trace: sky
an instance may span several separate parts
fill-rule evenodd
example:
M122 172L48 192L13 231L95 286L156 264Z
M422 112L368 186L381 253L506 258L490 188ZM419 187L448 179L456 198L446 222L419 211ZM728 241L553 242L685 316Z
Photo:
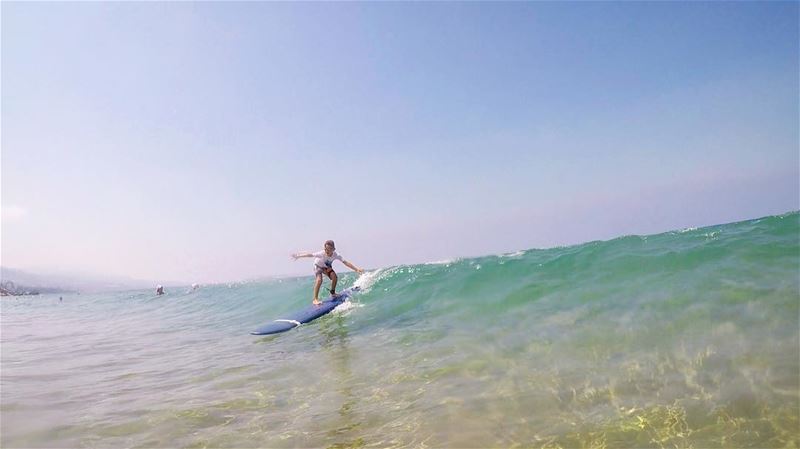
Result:
M356 265L367 268L494 254L737 221L800 209L798 2L684 2L200 3L32 3L2 2L0 81L1 245L3 266L21 269L104 274L159 281L216 282L272 276L312 274L310 259L291 260L289 253L321 249L324 240L335 239L339 253Z

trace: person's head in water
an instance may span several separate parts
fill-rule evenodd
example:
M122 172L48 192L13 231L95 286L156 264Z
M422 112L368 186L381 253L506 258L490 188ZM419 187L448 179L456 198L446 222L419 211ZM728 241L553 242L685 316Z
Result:
M324 249L326 253L328 256L332 255L335 250L335 244L333 240L327 240L324 245Z

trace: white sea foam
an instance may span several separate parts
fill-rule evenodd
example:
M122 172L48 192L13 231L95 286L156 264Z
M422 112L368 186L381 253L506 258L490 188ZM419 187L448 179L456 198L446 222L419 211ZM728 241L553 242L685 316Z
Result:
M351 311L357 308L360 308L364 306L363 304L354 302L352 300L348 299L341 304L335 307L331 312L332 315L347 315Z
M356 280L353 285L359 287L361 291L365 293L369 291L375 283L387 275L392 269L388 270L380 268L374 271L365 272L359 276Z
M451 264L459 260L460 259L457 258L453 259L446 259L437 261L433 261L424 263L424 265L444 265Z
M498 256L504 258L511 257L517 257L522 256L527 252L524 250L518 250L518 251L511 253L501 254Z

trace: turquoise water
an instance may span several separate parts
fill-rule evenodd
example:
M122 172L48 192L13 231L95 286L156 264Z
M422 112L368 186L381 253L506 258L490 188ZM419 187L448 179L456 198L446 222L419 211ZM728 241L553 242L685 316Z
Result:
M148 291L82 295L3 298L1 304L0 443L3 447L190 447L657 447L672 448L799 447L800 434L800 215L793 213L744 222L494 256L379 269L357 279L352 273L343 275L343 286L356 283L365 289L351 303L312 323L278 336L254 337L249 330L308 304L312 283L309 277L170 290L163 298Z

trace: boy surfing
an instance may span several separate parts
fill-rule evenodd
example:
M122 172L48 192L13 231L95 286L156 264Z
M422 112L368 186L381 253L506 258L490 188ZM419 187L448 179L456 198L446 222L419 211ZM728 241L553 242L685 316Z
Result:
M298 253L290 255L295 259L307 257L314 257L314 269L316 279L313 294L313 304L317 305L321 303L318 297L319 292L323 279L323 275L328 276L331 280L331 285L330 292L332 296L336 296L336 288L338 277L332 267L334 260L340 260L345 266L360 274L364 271L347 261L335 251L335 245L333 240L327 240L324 245L324 250L312 253Z

